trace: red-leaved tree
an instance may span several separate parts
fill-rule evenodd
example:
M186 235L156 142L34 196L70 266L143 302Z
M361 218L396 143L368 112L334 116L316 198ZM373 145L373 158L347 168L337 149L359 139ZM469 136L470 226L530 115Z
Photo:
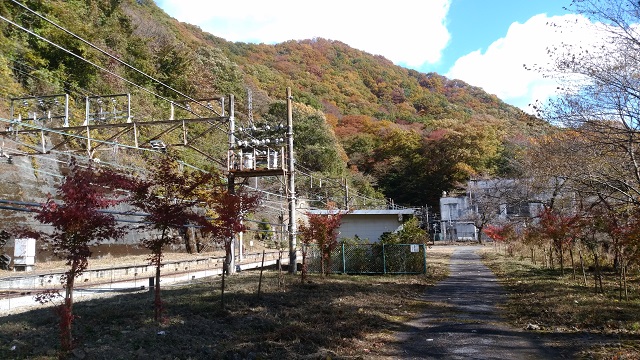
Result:
M152 233L142 240L142 245L150 251L149 263L155 267L154 310L154 319L159 322L162 318L163 306L160 290L160 282L162 261L165 247L175 242L178 238L173 235L186 226L196 226L205 232L211 231L211 223L207 220L204 210L199 211L196 207L200 200L199 195L208 188L212 186L215 178L213 174L196 171L181 170L177 159L172 156L165 156L158 161L149 179L138 179L132 189L131 204L145 213L144 218L146 224L141 226Z
M550 208L546 208L540 213L538 227L542 233L551 239L553 246L560 260L561 273L564 274L564 251L567 246L573 246L573 242L578 232L579 217L575 215L564 215Z
M506 243L514 240L516 236L516 232L514 224L509 222L502 225L486 225L482 232L494 241L500 243Z
M306 259L310 245L314 243L318 246L321 254L321 272L324 276L328 274L330 267L332 253L338 245L338 241L339 229L344 213L338 210L334 210L325 215L307 213L307 223L300 222L298 228L298 232L301 238L302 248L302 267L301 278L303 282L307 272L307 266Z
M235 235L246 230L246 226L244 222L246 216L257 209L261 201L261 197L259 193L253 193L247 192L245 188L236 189L234 187L232 192L230 189L223 191L209 193L209 196L204 197L210 218L211 232L216 241L222 242L225 250L225 260L221 285L221 308L225 306L224 300L225 280L226 273L233 273L232 264L233 255L232 250L232 245Z
M486 235L491 239L497 244L504 243L506 246L506 250L509 255L513 255L513 241L515 240L516 234L515 228L513 223L507 223L503 225L495 225L491 224L484 227L482 231Z
M54 231L41 235L56 256L66 261L68 268L61 278L64 288L64 302L56 308L60 317L60 329L62 352L66 353L73 348L72 323L74 319L73 310L73 299L74 281L88 267L88 259L91 255L90 246L108 239L117 239L124 235L125 229L117 225L114 215L101 211L126 200L123 193L118 194L115 189L127 188L132 180L107 169L94 169L90 164L84 168L72 159L69 173L58 188L55 200L51 195L38 211L35 217L39 222L52 226ZM38 296L38 300L42 302L52 301L57 297L62 295L55 291Z

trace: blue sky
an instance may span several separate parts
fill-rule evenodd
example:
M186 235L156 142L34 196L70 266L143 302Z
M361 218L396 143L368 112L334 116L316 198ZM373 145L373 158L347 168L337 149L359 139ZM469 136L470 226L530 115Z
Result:
M511 104L531 113L530 102L546 100L554 94L557 84L539 73L524 69L523 65L543 64L550 62L546 48L561 41L574 43L589 41L589 32L581 31L588 20L566 12L563 7L569 5L570 0L398 0L391 1L368 0L325 0L321 2L293 2L289 0L237 0L233 1L199 0L156 0L157 4L171 16L178 20L199 26L205 31L230 41L274 44L285 41L319 37L341 41L355 48L374 54L381 55L401 66L425 72L434 72L478 86ZM565 22L573 24L560 33L547 24Z
M567 12L562 9L563 1L559 0L452 0L447 17L447 28L451 35L451 41L443 52L442 62L436 66L427 66L423 69L443 73L447 72L455 60L473 51L479 50L484 51L496 40L505 36L510 26L515 22L523 24L532 17L539 14L544 14L548 16L563 15Z

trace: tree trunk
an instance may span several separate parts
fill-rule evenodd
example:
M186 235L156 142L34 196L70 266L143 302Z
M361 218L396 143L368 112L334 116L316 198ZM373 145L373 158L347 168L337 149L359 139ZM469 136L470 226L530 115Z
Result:
M160 321L162 317L162 305L160 289L161 265L159 261L156 265L155 281L154 294L154 317L156 322Z
M180 234L182 237L185 245L185 249L188 254L193 254L193 249L191 236L190 236L188 228L185 227L180 229Z
M586 273L585 269L584 262L581 249L579 249L579 257L582 271L584 283L585 286L587 286L587 282Z
M619 299L621 302L624 296L624 300L628 300L628 296L626 280L626 265L627 263L624 257L620 251L620 259L619 264L620 268L619 275Z
M263 275L264 268L265 250L263 249L262 259L261 263L259 279L258 294L258 298L262 297L261 296L261 291Z
M73 324L73 296L75 277L77 270L77 262L73 261L70 271L66 274L65 295L64 303L60 307L59 313L60 319L60 332L62 352L66 354L73 349L72 322Z
M572 269L573 279L575 282L576 278L576 274L575 263L574 258L573 247L572 245L569 249L570 255L571 265Z
M627 277L627 262L625 261L624 260L622 270L623 268L623 276L624 292L624 296L626 301L629 301L628 296Z
M277 265L278 271L278 288L281 289L284 287L284 278L282 270L282 253L283 255L282 247L280 247L278 253L278 267Z
M595 292L598 293L598 284L600 288L600 292L602 292L602 284L600 272L599 258L596 250L593 251L594 255L594 262L595 270L594 274Z
M221 309L224 310L225 308L225 301L224 297L225 293L225 281L227 270L229 266L225 258L225 260L223 266L222 276L221 285Z
M307 253L306 247L304 244L302 247L302 265L301 278L301 282L304 283L306 275L307 269L306 257ZM289 264L289 266L295 266L298 264Z
M620 267L618 272L619 276L619 280L618 278L619 284L619 301L622 301L623 295L623 271L622 267Z
M564 276L564 254L563 252L564 250L562 242L560 242L558 249L559 255L560 267L561 271L561 275Z
M531 260L533 265L536 265L535 250L534 246L531 246L530 251L531 249Z

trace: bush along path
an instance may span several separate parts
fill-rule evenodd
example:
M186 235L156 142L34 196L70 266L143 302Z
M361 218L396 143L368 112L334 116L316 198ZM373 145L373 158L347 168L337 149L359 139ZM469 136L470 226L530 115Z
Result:
M428 303L426 312L406 325L405 329L396 334L395 340L380 358L425 359L552 359L565 358L566 354L561 354L558 348L548 346L544 335L511 327L500 314L498 306L507 300L506 292L490 269L483 265L477 252L482 247L466 246L457 248L451 257L450 276L427 291L423 298Z

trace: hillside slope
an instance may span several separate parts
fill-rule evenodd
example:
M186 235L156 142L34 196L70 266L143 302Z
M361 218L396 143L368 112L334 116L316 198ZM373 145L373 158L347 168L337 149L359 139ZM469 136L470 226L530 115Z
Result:
M545 132L546 124L474 86L433 73L426 74L396 66L387 59L357 50L339 41L324 39L290 41L275 45L234 43L204 32L196 26L181 23L169 17L150 0L50 1L28 1L28 9L8 0L0 4L0 14L9 21L0 21L0 118L10 118L10 97L67 93L71 95L71 124L83 122L83 100L87 95L131 93L134 117L139 120L166 119L170 111L167 100L184 100L184 94L195 100L221 94L235 94L239 123L248 121L247 88L251 90L253 111L256 121L277 121L282 115L282 101L286 87L292 87L296 106L295 116L296 150L300 167L308 173L346 181L353 189L372 197L391 197L405 205L435 205L440 192L454 188L470 176L491 175L508 175L515 170L512 161L527 138ZM209 153L224 158L224 131L201 146ZM311 179L301 179L301 190L311 190ZM205 167L207 162L190 155L189 160ZM36 11L59 26L50 23L29 10Z

